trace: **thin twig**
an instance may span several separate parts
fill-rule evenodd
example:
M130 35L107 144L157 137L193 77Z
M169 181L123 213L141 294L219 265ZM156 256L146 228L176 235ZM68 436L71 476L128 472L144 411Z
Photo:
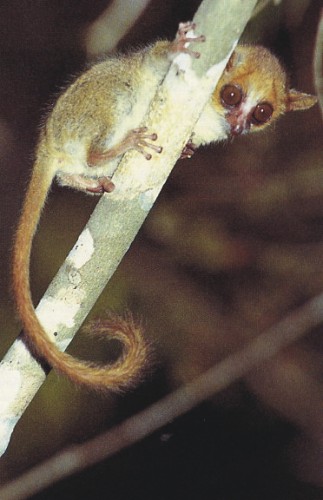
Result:
M108 52L115 48L119 42L135 23L147 7L151 0L136 0L136 2L125 0L114 0L99 17L88 28L85 35L85 47L88 57L93 57L103 53Z
M323 114L323 8L321 12L316 39L314 59L314 73L315 85L317 93L322 114Z

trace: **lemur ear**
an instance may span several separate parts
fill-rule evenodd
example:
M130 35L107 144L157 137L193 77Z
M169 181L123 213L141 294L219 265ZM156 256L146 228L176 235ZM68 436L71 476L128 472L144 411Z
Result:
M228 72L230 71L240 63L242 59L242 54L237 52L238 51L233 51L226 66L225 71Z
M294 89L290 89L287 94L286 103L286 110L288 111L305 110L313 106L318 101L317 97L312 95L300 92Z

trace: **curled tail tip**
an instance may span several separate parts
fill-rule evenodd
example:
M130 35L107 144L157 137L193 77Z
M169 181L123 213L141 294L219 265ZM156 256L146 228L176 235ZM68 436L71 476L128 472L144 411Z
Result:
M89 381L87 385L102 392L110 391L117 393L123 393L127 390L132 389L145 379L154 363L153 360L153 351L151 345L144 336L141 322L135 319L132 314L128 312L123 316L109 312L106 317L91 321L86 327L85 331L93 335L106 339L116 339L122 343L122 353L115 363L103 367L93 366L96 383L93 379L93 384Z

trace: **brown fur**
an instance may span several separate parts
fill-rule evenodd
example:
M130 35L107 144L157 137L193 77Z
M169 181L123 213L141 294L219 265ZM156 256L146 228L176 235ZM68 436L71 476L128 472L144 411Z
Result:
M111 182L105 170L109 166L109 162L126 150L138 146L138 129L134 138L133 129L140 126L142 118L138 112L142 108L143 117L157 82L161 81L169 63L167 56L169 52L173 55L180 51L187 51L185 32L193 27L188 22L179 33L174 43L158 42L150 48L129 56L107 60L96 65L82 75L62 94L42 130L31 180L25 199L15 241L13 257L13 287L19 314L22 320L24 331L40 357L44 358L53 368L66 375L75 382L92 388L118 390L134 384L140 377L147 360L147 346L140 333L140 329L131 319L127 321L117 318L110 320L108 330L124 344L126 352L119 362L111 366L103 367L76 359L66 353L61 352L49 338L37 318L31 298L29 270L32 242L49 189L55 176L64 184L93 193L111 190ZM226 111L221 103L220 92L224 84L235 82L247 92L259 92L259 98L271 103L274 110L272 119L262 127L266 126L287 110L305 109L315 103L315 97L288 89L285 73L276 58L262 47L237 47L208 105L209 109L205 119L199 120L200 144L218 140L217 133L225 128L222 138L228 135L224 125ZM144 147L139 150L147 157L146 146L160 153L161 149L147 143L147 138L154 141L156 134L143 136ZM220 122L218 128L211 128L216 119ZM192 156L193 144L188 155Z

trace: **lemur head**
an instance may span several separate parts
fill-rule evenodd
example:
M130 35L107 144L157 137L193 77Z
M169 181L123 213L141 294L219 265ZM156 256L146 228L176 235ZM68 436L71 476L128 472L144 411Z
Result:
M257 46L237 46L231 57L223 74L212 96L212 101L215 107L223 112L231 135L238 135L253 131L262 130L283 114L289 111L308 109L317 102L317 97L290 89L285 71L275 56L267 49Z

